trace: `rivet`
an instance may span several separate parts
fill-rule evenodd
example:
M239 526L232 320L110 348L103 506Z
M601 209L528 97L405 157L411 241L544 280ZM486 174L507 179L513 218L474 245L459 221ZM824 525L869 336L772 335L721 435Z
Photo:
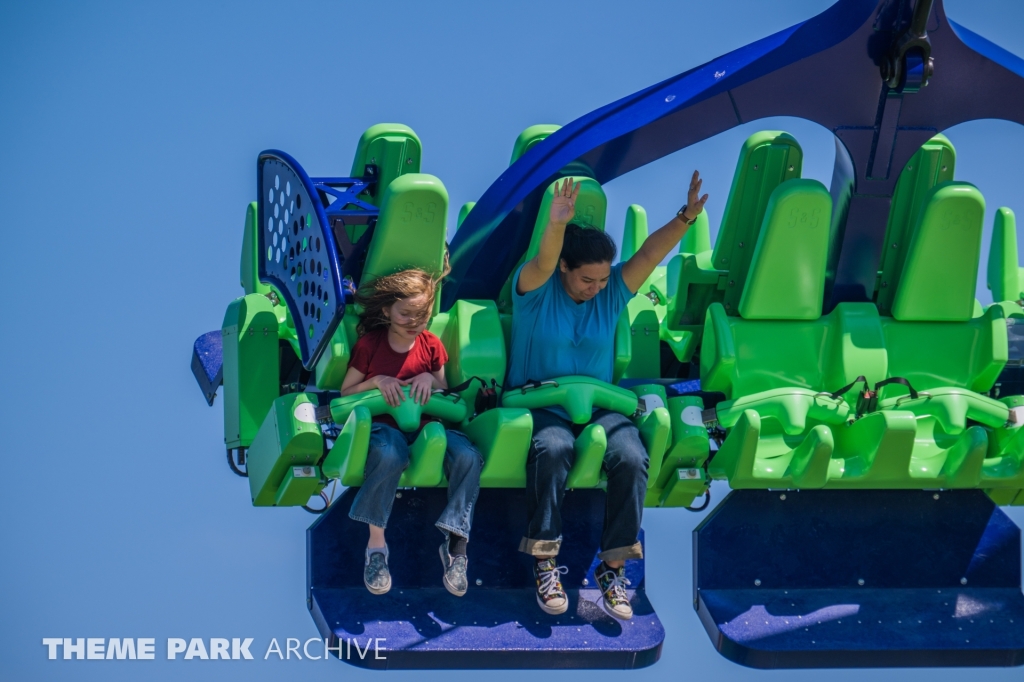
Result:
M859 586L863 586L865 583L864 579L863 578L859 578L857 581L857 582Z
M898 245L897 243L893 243L892 245L892 249L893 247L894 249L898 247Z
M409 158L406 163L408 164L406 165L411 165L413 161L411 158Z
M761 583L760 579L755 579L754 582L755 586L760 586L761 584Z
M786 495L787 494L784 493L780 494L779 499L784 501L785 499L786 501Z
M788 167L788 171L792 171L794 170L794 166L793 165L789 165Z
M887 287L887 281L883 281L881 285L883 289Z
M729 286L734 286L735 283L734 280L730 280L729 282Z
M589 580L586 578L584 578L582 582L583 587L584 586L588 586L589 584Z
M741 248L745 245L744 244L743 242L739 242L738 245L739 248Z
M962 577L960 581L960 582L962 585L966 585L968 581L966 577Z
M940 499L940 495L937 493L933 494L933 500L938 500Z
M913 166L908 166L907 169L908 171L912 171L913 170Z
M755 171L759 170L759 167L756 163L753 168L754 168Z
M942 171L946 171L947 170L947 166L945 165L943 165L941 169Z
M399 491L397 492L396 493L396 497L397 499L401 499L402 495L403 494Z
M477 578L475 582L476 585L478 586L482 586L483 582L482 579L478 578Z

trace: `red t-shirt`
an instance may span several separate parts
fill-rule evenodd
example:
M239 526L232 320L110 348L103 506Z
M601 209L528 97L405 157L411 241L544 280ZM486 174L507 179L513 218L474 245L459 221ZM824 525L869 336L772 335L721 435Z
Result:
M366 380L379 375L394 377L400 380L410 379L425 372L434 373L441 369L448 361L448 355L439 338L428 331L424 331L417 337L411 350L405 353L395 352L387 339L388 328L384 327L370 332L358 339L351 352L349 366L364 374ZM397 428L397 422L389 415L374 416L373 421L384 423ZM435 419L425 415L421 419L420 427Z

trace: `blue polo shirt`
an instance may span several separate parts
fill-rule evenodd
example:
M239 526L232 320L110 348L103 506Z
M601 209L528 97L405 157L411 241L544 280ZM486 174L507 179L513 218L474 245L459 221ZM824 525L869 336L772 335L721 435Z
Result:
M622 279L622 263L611 268L608 285L592 299L578 304L565 291L557 271L539 288L521 295L516 290L522 266L515 274L513 285L513 321L510 363L506 386L519 386L530 380L546 380L561 376L578 375L589 376L611 384L614 358L614 333L619 317L634 295Z

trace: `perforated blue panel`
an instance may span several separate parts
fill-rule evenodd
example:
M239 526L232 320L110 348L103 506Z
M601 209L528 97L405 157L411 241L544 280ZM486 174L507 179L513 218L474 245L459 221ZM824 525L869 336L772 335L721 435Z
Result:
M344 304L341 269L333 235L329 229L323 206L307 174L295 160L284 152L269 150L259 154L257 168L259 236L259 278L261 282L275 285L282 294L294 320L301 349L301 361L306 370L312 370L344 314Z

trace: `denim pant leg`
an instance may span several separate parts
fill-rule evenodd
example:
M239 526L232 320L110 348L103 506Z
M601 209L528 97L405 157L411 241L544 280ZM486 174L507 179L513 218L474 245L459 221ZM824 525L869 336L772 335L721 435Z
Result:
M599 410L591 422L603 425L607 435L608 444L603 463L607 478L607 490L604 526L602 535L600 559L608 561L642 558L642 550L638 537L641 525L644 501L647 491L649 456L641 441L638 429L629 418L614 412Z
M483 465L483 458L479 451L463 433L453 430L447 430L447 447L443 464L445 476L448 480L448 503L435 525L446 534L453 533L468 539L472 522L474 509L480 492L480 475Z
M410 452L406 437L402 432L386 424L372 423L367 457L364 469L364 481L353 501L349 515L354 520L385 528L392 509L399 481L402 474L409 464Z
M546 409L531 410L534 427L527 462L526 502L528 522L526 535L522 540L519 548L521 552L537 556L557 555L560 548L562 529L561 509L568 474L575 460L574 442L575 438L570 423Z

